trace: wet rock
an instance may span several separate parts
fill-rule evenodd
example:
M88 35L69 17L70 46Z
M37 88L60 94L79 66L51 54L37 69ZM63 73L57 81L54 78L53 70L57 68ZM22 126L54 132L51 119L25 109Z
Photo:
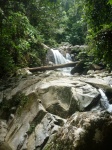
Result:
M80 61L71 71L72 76L75 72L76 73L82 74L87 72L85 68L85 66L84 61Z
M48 66L50 61L51 62L55 64L55 61L54 56L52 50L49 49L47 52L46 59L46 63Z

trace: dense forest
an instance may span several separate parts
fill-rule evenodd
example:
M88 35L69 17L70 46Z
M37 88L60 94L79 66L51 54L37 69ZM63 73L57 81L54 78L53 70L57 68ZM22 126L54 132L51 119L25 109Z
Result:
M81 45L86 44L90 46L90 50L89 53L94 56L94 61L98 62L99 61L104 63L111 70L112 66L111 60L112 56L112 0L100 0L102 1L94 0L26 0L28 1L22 0L0 0L0 77L13 75L18 68L44 65L45 58L47 50L43 47L43 43L51 47L55 47L63 42L67 42L73 45Z

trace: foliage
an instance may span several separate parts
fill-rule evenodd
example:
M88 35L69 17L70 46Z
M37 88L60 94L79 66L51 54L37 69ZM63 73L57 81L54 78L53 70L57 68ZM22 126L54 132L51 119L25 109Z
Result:
M28 17L32 25L36 27L36 29L40 31L41 35L43 35L44 41L44 43L48 45L52 45L54 43L52 39L55 39L55 32L56 28L59 23L60 19L59 21L59 12L60 14L59 7L59 0L58 1L54 0L45 0L37 1L35 0L32 4L32 0L29 4L27 8Z
M112 0L109 0L109 3L112 4Z
M112 43L111 45L112 31L112 22L111 24L112 9L111 5L108 2L108 0L97 1L97 0L92 1L90 0L85 0L85 17L87 21L88 25L88 34L87 39L89 43L92 47L92 52L95 57L95 60L98 60L104 64L105 64L110 68L112 68L111 61Z
M87 30L86 25L86 21L85 23L82 17L83 15L83 5L82 0L70 0L72 1L67 2L69 1L63 1L62 6L63 6L62 9L63 7L62 16L62 20L58 30L57 31L57 38L59 42L68 42L73 45L80 45L85 43L86 32Z
M55 33L55 29L57 21L58 12L58 8L59 0L55 1L45 0L30 0L26 1L22 0L17 1L17 0L14 1L10 0L5 1L1 0L0 3L0 25L1 29L0 36L0 53L1 51L0 59L1 63L0 64L0 76L5 76L13 74L16 70L17 68L29 66L38 66L43 64L44 62L46 50L41 46L41 43L46 43L51 44L52 42L55 43L55 41L51 40L53 37Z
M27 102L28 100L28 99L24 94L20 93L16 94L18 95L13 96L13 98L9 100L6 100L5 97L1 103L0 108L0 116L3 120L4 119L8 120L10 116L11 113L15 114L14 113L16 112L16 108L19 113L20 113L21 110ZM13 108L15 109L12 109Z
M28 1L22 0L1 0L0 3L0 53L1 51L0 58L0 76L5 76L14 74L14 73L18 68L25 67L39 66L44 64L46 51L43 47L41 43L43 43L49 46L56 46L62 42L67 42L73 45L80 45L85 44L86 40L91 45L92 49L92 53L96 56L95 60L99 59L106 64L111 67L111 54L110 56L112 50L111 45L112 23L111 24L112 8L112 0L104 0L100 1L94 0L38 0L26 0ZM87 39L85 38L87 34Z

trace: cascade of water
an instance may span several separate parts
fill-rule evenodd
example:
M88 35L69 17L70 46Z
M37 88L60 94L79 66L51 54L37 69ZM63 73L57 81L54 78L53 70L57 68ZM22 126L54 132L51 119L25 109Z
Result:
M101 98L100 99L102 107L108 111L108 112L112 114L112 104L109 104L109 103L108 99L106 95L103 91L102 89L98 89L101 95Z
M72 61L72 59L69 53L66 53L66 59Z
M64 64L70 62L70 61L65 58L59 51L60 50L55 50L51 49L51 50L53 53L55 59L55 63L58 64Z
M60 50L56 50L52 49L51 50L53 53L55 61L55 64L64 64L70 62L71 62L71 61L65 58L59 51ZM72 68L70 67L65 68L59 69L62 70L65 72L71 73L70 72Z

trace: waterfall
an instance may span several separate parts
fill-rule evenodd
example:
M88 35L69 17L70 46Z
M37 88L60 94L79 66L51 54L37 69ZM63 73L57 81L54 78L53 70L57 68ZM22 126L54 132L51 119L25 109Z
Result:
M72 61L72 59L69 53L66 53L66 59Z
M51 49L51 50L53 53L55 59L55 63L58 64L64 64L70 62L70 61L63 56L59 51L60 50L55 50Z
M112 114L112 104L109 104L109 103L108 99L106 95L103 91L102 89L98 89L101 95L101 98L100 99L102 107L108 111L108 112Z
M59 51L60 50L56 50L52 49L51 50L53 53L55 61L55 64L63 64L71 62L71 61L65 58ZM68 68L63 68L58 70L62 70L67 73L71 73L70 72L72 68L73 67L66 67Z

